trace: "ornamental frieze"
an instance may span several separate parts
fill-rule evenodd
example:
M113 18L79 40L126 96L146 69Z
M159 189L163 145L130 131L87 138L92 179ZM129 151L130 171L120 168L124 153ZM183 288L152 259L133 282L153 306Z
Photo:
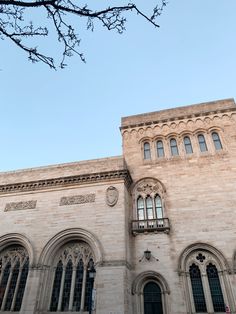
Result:
M11 211L20 210L35 209L36 207L37 201L35 200L31 200L29 201L13 202L7 203L5 207L5 210L3 211Z
M77 195L66 197L62 197L60 200L60 206L67 205L73 205L78 204L91 203L95 202L95 194L87 194L83 195Z

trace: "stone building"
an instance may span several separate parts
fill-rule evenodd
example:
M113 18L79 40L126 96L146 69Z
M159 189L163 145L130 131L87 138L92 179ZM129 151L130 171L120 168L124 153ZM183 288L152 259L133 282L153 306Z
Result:
M0 180L0 313L40 314L53 313L140 314L230 313L236 313L236 257L236 106L233 98L219 101L165 110L122 118L121 131L123 142L123 156L1 173Z

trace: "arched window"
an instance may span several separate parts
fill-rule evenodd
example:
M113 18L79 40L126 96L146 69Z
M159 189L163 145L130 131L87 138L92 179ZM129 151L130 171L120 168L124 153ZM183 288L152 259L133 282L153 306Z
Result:
M163 218L163 214L162 201L160 196L158 195L156 195L155 198L155 202L156 216L158 219L162 219Z
M227 304L231 309L233 300L231 289L228 285L227 273L225 267L227 262L219 252L212 247L210 252L207 249L199 249L188 252L188 250L182 255L187 257L181 261L182 269L179 273L185 277L185 286L188 290L189 302L190 307L187 312L196 313L225 313L225 307Z
M154 282L148 282L144 287L143 293L144 297L144 314L163 314L162 297L162 293L160 288L158 284Z
M149 142L145 142L143 145L144 151L144 158L145 160L150 159L151 159L151 153L150 144Z
M138 220L142 220L146 219L144 217L144 201L142 197L140 196L139 195L137 202L137 208Z
M160 139L159 142L158 140L156 144L157 146L157 155L160 159L160 157L164 157L164 148L163 143Z
M191 141L189 137L187 136L185 136L184 139L184 143L186 154L192 154L193 152Z
M198 140L201 153L202 152L203 152L207 151L207 147L204 135L203 134L199 134L198 136Z
M0 311L11 311L13 312L20 311L25 289L28 274L29 266L29 257L27 251L21 246L11 246L3 251L0 255L1 274L0 279Z
M86 243L81 241L82 242L73 242L66 245L61 249L56 258L56 266L54 276L53 284L50 307L51 312L85 311L89 311L89 306L91 294L93 287L91 282L89 279L89 270L93 261L93 255L90 248Z
M148 196L147 195L146 202L146 207L147 219L149 220L154 218L153 209L153 201L152 197Z
M177 144L176 139L172 138L171 140L170 138L170 143L171 155L173 156L177 156L179 155L178 148Z
M222 146L219 135L217 134L219 133L213 132L212 135L212 137L214 144L216 150L221 150L222 148Z

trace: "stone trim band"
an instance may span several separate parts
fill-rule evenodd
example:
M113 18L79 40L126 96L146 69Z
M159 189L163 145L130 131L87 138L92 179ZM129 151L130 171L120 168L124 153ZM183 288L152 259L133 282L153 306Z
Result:
M130 175L128 170L124 170L110 171L91 174L87 174L74 176L62 177L51 179L40 180L11 184L0 185L0 195L5 194L21 192L33 191L42 190L59 187L65 187L69 186L85 184L90 183L94 183L100 181L106 181L118 179L123 179L126 186L129 188L132 182L132 179Z

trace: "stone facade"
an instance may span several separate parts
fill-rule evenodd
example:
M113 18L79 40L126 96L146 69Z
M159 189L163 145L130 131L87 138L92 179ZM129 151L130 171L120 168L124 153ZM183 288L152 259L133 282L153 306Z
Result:
M236 221L236 106L233 99L218 101L122 118L121 131L123 142L123 156L8 172L0 174L0 270L0 312L7 313L14 311L22 314L71 313L122 314L150 314L226 313L227 306L231 313L236 313ZM93 266L96 270L93 292L91 288L92 281L88 278ZM24 286L23 275L27 261L29 266ZM154 288L151 301L147 291Z

